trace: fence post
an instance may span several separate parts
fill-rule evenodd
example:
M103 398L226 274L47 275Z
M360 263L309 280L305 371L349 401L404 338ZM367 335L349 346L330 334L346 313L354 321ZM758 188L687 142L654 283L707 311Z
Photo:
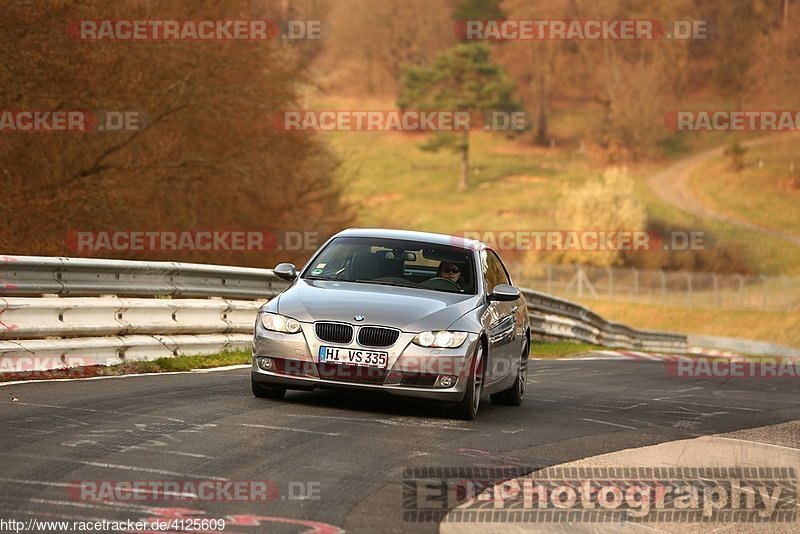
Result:
M547 290L548 294L552 294L553 293L552 288L552 267L549 263L546 268L547 277L546 282Z
M790 310L789 299L789 285L787 276L781 276L782 280L784 299L784 307L786 310Z
M713 299L716 307L719 308L721 303L720 300L719 286L718 281L718 277L715 273L711 273L713 284Z
M737 275L739 282L739 303L740 307L744 307L744 279L743 275L739 274Z
M613 270L611 267L607 267L606 269L608 277L608 284L607 293L609 298L613 298L614 288L613 286L614 282Z
M636 268L632 268L633 279L634 283L634 293L637 297L639 294L639 274L637 269Z
M691 273L686 273L687 283L687 305L691 306L692 300L692 277Z

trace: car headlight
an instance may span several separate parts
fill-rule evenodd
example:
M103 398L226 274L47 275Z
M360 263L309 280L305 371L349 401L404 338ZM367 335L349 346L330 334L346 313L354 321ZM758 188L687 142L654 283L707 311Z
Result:
M450 348L455 348L460 346L468 336L468 332L458 332L457 331L427 331L419 333L413 338L413 343L425 347Z
M274 313L264 312L260 314L260 321L262 326L267 330L286 333L295 333L299 332L301 328L300 323L295 319Z

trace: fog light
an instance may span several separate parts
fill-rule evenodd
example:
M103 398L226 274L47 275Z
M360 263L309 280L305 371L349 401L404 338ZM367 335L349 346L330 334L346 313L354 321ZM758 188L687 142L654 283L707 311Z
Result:
M274 362L272 358L259 357L257 360L257 364L260 369L267 371L272 371L274 368Z
M439 375L437 382L438 387L447 388L453 387L456 383L458 377L446 375Z

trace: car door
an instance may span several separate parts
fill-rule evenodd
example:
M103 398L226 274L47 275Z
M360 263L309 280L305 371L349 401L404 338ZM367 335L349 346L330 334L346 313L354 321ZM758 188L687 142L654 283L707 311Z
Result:
M484 313L484 324L487 329L489 341L488 346L486 381L487 385L501 379L510 373L519 353L516 318L519 307L518 301L508 302L490 301ZM486 298L498 284L510 284L510 280L500 260L494 251L485 248L481 253L480 258L484 281L484 290Z

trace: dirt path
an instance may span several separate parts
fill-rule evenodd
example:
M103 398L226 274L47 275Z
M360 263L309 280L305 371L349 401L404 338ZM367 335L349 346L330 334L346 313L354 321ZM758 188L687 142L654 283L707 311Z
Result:
M692 173L700 166L713 159L723 155L724 147L714 148L678 161L672 165L652 175L648 180L648 185L663 201L683 211L702 218L719 220L767 235L781 239L788 242L800 245L800 235L783 232L757 225L743 218L719 212L701 201L694 195L689 186L689 179ZM774 134L755 139L741 144L746 147L752 147L765 144L775 139Z

